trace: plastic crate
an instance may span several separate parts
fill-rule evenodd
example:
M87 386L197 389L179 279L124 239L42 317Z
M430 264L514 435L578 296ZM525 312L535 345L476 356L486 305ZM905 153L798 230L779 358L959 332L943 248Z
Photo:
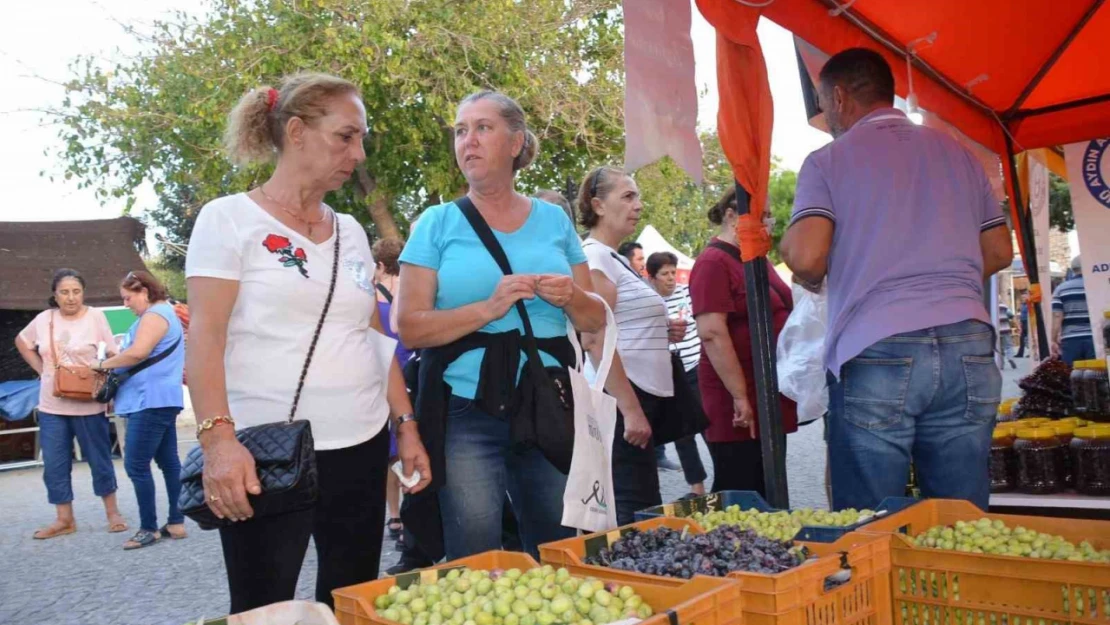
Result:
M1110 548L1110 522L985 513L971 503L960 500L927 500L893 518L880 520L866 527L865 533L886 533L891 536L891 586L894 605L893 619L896 625L1110 625L1110 565L1013 557L939 550L914 546L912 537L934 526L986 518L1002 521L1011 528L1018 526L1063 537L1074 543L1089 540L1099 548Z
M608 574L608 568L590 576L606 581L618 581L633 588L656 611L655 615L642 621L642 625L743 625L743 616L740 587L735 581L720 578L700 577L666 587L655 584L619 579ZM521 552L491 551L426 569L336 590L332 592L335 603L335 613L340 625L399 625L375 614L372 601L395 584L405 587L419 580L430 584L453 569L465 567L475 570L483 570L516 568L526 570L541 566L530 556Z
M698 497L674 502L640 511L635 513L635 520L640 521L662 516L688 517L697 512L706 512L722 510L737 504L742 510L753 509L762 512L777 512L781 509L772 508L756 491L722 491ZM898 513L920 501L906 497L889 497L884 499L876 509L883 515L870 517L866 520L849 526L838 527L830 526L805 526L794 536L794 540L809 542L835 542L845 535L874 521Z
M891 620L889 536L856 533L848 535L833 543L801 542L817 559L776 575L741 572L730 573L727 578L740 582L744 615L746 625L889 625ZM691 519L671 517L657 517L609 531L540 545L540 553L543 563L566 567L574 574L618 579L623 583L655 584L665 586L685 583L682 579L649 575L585 564L585 558L612 543L633 528L647 530L663 526L703 534L702 529ZM851 579L841 584L832 580L846 568L851 570Z

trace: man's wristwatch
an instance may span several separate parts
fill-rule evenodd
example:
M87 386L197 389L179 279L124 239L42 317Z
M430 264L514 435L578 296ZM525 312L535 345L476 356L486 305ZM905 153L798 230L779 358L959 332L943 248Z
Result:
M398 427L402 425L407 422L416 422L417 420L415 415L411 413L401 414L395 421L395 426Z

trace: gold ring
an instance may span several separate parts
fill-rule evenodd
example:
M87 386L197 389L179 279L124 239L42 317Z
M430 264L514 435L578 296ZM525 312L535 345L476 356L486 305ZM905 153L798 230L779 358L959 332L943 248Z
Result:
M214 502L219 501L220 498L218 496L214 495L210 495L209 497L209 501Z

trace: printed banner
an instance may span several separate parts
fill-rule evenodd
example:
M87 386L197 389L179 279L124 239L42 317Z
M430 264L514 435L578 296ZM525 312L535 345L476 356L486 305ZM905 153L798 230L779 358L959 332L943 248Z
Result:
M1028 159L1029 184L1029 199L1033 230L1034 245L1037 259L1037 273L1041 285L1043 297L1037 312L1045 321L1045 328L1050 330L1052 317L1051 306L1051 277L1049 199L1049 170L1035 159ZM1043 351L1046 356L1048 350Z
M694 56L691 36L692 10L690 0L625 0L623 4L625 37L625 120L626 130L625 167L632 170L648 165L665 156L669 156L699 185L702 181L702 151L697 132L697 92L694 77Z
M1065 149L1065 154L1073 212L1081 250L1084 283L1098 358L1108 358L1106 341L1104 337L1109 320L1104 319L1104 311L1110 311L1110 137L1068 145Z

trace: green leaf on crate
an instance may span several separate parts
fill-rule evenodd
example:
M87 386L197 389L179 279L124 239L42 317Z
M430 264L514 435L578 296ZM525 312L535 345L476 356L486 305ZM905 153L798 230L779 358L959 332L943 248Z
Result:
M400 574L396 576L395 581L396 585L403 590L407 588L420 579L420 571L414 571Z
M418 582L422 585L426 585L433 584L440 579L444 578L448 573L454 570L462 570L466 568L465 566L456 566L437 569L424 569L401 574L395 577L395 584L402 589L406 589L414 583Z
M591 557L596 555L603 549L610 547L623 536L635 529L630 527L626 527L618 530L613 530L606 533L597 535L591 538L587 538L584 542L585 549L587 557Z

